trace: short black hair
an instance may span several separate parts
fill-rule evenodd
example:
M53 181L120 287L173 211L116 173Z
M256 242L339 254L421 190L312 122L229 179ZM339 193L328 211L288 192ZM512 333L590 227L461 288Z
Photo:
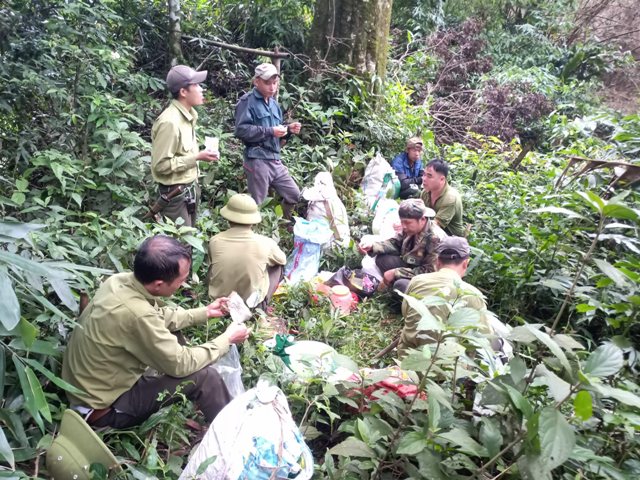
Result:
M432 167L434 171L438 172L446 178L448 177L449 167L448 163L441 159L437 158L428 162L425 168L425 170L430 167Z
M135 255L133 271L135 278L143 284L148 284L157 280L168 282L175 280L179 274L179 259L191 260L190 250L184 245L174 238L164 235L156 235L143 241Z
M456 266L461 264L466 260L470 257L467 257L463 258L456 255L449 255L451 256L443 255L438 255L438 260L442 266L456 265Z

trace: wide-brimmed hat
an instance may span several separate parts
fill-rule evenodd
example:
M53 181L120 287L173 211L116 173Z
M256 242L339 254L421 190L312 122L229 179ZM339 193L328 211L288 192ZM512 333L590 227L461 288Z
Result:
M256 67L255 72L254 78L260 78L263 80L268 80L275 76L279 76L279 73L275 65L268 63L262 63Z
M452 260L469 258L470 254L470 247L467 240L464 237L450 236L441 241L436 248L436 252L439 258L451 259Z
M259 212L257 204L251 196L246 194L234 194L229 200L225 206L220 211L221 215L226 219L231 222L239 224L247 224L251 225L261 223L261 215Z
M207 71L197 71L185 65L176 65L167 73L166 83L170 92L176 92L183 88L185 88L192 84L198 84L204 82L208 73Z

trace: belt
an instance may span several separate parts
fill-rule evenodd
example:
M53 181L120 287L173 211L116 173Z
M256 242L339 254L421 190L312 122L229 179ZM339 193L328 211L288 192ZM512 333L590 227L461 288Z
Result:
M86 422L90 425L92 425L105 416L113 410L112 407L105 407L107 408L99 409L94 409L85 419Z

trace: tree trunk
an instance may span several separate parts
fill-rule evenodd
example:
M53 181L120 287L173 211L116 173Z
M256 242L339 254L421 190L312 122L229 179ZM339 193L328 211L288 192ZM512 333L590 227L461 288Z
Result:
M181 21L180 0L167 0L168 6L169 28L169 34L168 43L170 58L170 64L172 67L182 62L183 56L181 45L182 32L181 31Z
M317 0L310 38L309 52L316 65L326 62L334 64L342 63L352 66L358 75L367 76L377 75L381 80L385 76L388 50L388 39L391 15L392 0Z

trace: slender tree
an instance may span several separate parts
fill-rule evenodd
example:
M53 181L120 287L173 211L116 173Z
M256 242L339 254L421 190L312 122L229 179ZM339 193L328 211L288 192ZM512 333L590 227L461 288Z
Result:
M310 38L309 50L311 57L317 62L342 63L352 66L359 75L376 75L383 78L385 74L388 50L388 38L391 18L392 0L317 0Z
M181 31L181 9L180 0L167 0L168 6L169 30L168 44L170 56L170 62L171 66L181 63L183 56L181 45L182 32Z

